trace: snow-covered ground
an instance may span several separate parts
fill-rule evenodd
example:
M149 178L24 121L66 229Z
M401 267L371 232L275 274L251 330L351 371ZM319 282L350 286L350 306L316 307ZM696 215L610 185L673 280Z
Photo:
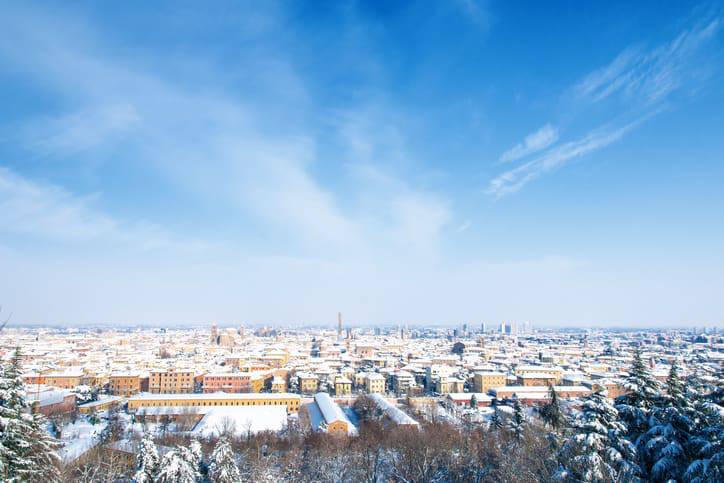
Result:
M59 450L59 455L63 461L67 462L75 460L100 442L101 434L107 425L106 421L102 420L93 426L85 417L81 417L74 423L64 424L61 430L61 442L62 446Z
M286 406L255 406L243 407L235 406L233 407L222 407L214 408L205 415L192 431L193 435L206 438L216 436L227 431L239 436L265 431L281 431L286 426L287 420Z

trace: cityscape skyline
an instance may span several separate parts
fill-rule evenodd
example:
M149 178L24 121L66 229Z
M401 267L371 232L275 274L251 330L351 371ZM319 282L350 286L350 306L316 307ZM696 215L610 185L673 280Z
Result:
M724 62L723 15L720 3L609 2L585 7L462 0L428 5L412 2L335 2L329 5L289 2L235 3L213 8L182 2L101 4L46 1L0 4L0 88L4 94L0 125L0 304L13 325L190 324L253 322L282 325L312 323L335 325L338 310L356 324L456 324L475 319L529 321L537 327L720 327L724 322L724 238L722 181L724 177Z

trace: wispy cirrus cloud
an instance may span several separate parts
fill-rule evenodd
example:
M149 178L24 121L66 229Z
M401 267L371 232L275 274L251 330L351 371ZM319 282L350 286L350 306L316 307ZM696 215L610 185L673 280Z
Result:
M683 86L696 70L695 60L702 47L719 31L722 21L719 17L700 21L682 32L672 40L648 51L638 47L628 47L609 64L589 74L573 88L574 95L582 101L599 102L617 94L621 95L628 99L650 103L658 102L678 88Z
M497 198L517 192L527 183L549 172L561 167L572 160L607 146L619 140L642 122L649 116L645 116L620 127L607 126L590 132L582 138L564 143L550 150L544 154L529 161L494 178L488 186L487 193Z
M527 158L548 148L548 151L496 176L489 183L485 192L497 199L519 191L529 182L576 159L615 143L646 120L663 111L667 101L674 92L701 80L696 62L703 54L705 46L719 31L722 21L719 17L700 20L670 41L649 50L636 46L627 47L611 62L587 75L570 89L584 114L591 105L619 96L624 102L624 106L618 108L613 121L590 130L579 138L556 145L558 132L549 124L528 136L520 143L501 155L500 162L510 162Z
M548 147L557 141L559 136L558 129L550 124L546 124L541 128L525 137L523 141L504 153L500 157L500 162L505 163L514 161L542 150Z

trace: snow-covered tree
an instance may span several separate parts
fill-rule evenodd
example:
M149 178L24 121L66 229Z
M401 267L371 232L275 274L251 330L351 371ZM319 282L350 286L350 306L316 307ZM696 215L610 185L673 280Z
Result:
M699 394L694 397L694 415L696 422L696 429L690 440L690 444L694 455L684 475L684 481L695 483L702 483L712 481L724 481L724 388L720 387L709 394Z
M660 392L660 385L652 375L646 366L642 358L640 348L634 351L632 366L623 384L628 393L616 399L616 408L620 414L621 420L626 424L629 439L639 444L638 439L641 435L647 432L649 428L648 423L649 412Z
M515 396L513 403L513 412L512 416L508 421L507 427L513 435L516 440L520 441L523 437L525 431L526 421L526 416L519 399Z
M554 387L550 385L549 392L550 401L539 408L538 413L541 419L550 427L555 431L559 431L565 427L567 423L567 417L561 402Z
M493 410L493 414L491 415L489 429L496 431L503 429L505 425L504 424L503 417L502 419L498 407L499 404L497 398L494 398L491 403L491 407Z
M155 444L149 432L145 433L143 438L139 447L139 451L137 458L136 472L134 476L134 481L138 483L149 483L153 482L159 470L160 458Z
M57 443L46 430L47 422L41 414L33 414L26 398L22 377L20 352L17 348L10 361L3 366L0 376L0 474L5 482L41 480L59 481L59 475L56 465L58 458L56 453Z
M156 483L196 483L198 478L198 472L187 458L190 451L188 448L178 447L165 454L160 463L160 470L156 479Z
M179 447L178 450L180 455L188 464L190 468L194 471L197 480L201 480L203 455L201 445L197 440L193 440L188 447Z
M582 411L573 421L573 435L566 440L561 451L561 479L571 479L590 482L635 481L640 470L635 461L636 452L634 446L623 437L625 426L619 419L618 412L600 389L583 399Z
M229 441L225 437L221 437L218 441L211 456L211 460L209 468L209 477L212 481L222 483L234 483L242 480L241 473L238 467Z
M470 408L475 409L479 408L478 407L478 403L477 398L474 393L471 397L469 405L470 405Z
M89 386L84 384L76 387L73 391L76 396L76 400L77 404L83 404L94 401L98 400L98 392L97 388Z
M648 431L640 437L639 442L640 451L645 468L649 476L656 481L681 480L693 456L694 449L691 443L692 433L695 429L695 423L696 417L694 407L684 396L684 385L678 374L678 366L675 361L671 367L667 380L667 396L656 399L654 406L649 410Z

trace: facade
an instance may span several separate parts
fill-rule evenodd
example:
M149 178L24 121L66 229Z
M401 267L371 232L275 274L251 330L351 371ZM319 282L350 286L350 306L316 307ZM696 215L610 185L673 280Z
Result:
M545 374L554 376L556 384L560 382L563 374L563 370L558 367L552 367L532 365L521 365L516 367L515 371L515 375L518 376L529 374Z
M288 412L298 412L301 399L299 395L289 393L273 394L257 394L253 393L243 394L236 394L216 393L214 394L143 394L134 396L128 399L128 409L132 411L145 407L173 407L180 406L191 407L238 406L286 406Z
M451 393L447 395L447 404L460 407L470 407L470 401L474 395L478 406L476 407L490 407L493 398L487 394L481 393Z
M440 394L456 393L460 393L464 391L465 382L459 379L447 377L441 377L436 380L435 391Z
M171 370L155 370L150 372L149 379L149 392L156 394L167 394L190 393L194 392L195 379L193 370Z
M109 378L108 392L112 395L117 396L122 396L127 397L141 392L141 379L139 374L112 374Z
M338 377L335 381L334 385L335 387L335 395L340 396L348 396L352 394L352 381L344 377Z
M251 373L210 373L203 376L203 393L210 393L221 392L232 393L240 393L259 392L257 391L252 391Z
M279 377L274 377L271 383L271 391L274 393L283 393L287 391L287 385L285 380Z
M119 396L114 396L103 399L96 401L89 402L78 406L79 413L84 414L90 414L94 412L104 411L121 405L125 400L125 399Z
M299 389L301 393L305 394L309 394L317 392L319 381L316 375L308 373L298 373L299 381Z
M486 394L491 389L497 387L505 386L506 382L506 374L501 372L476 372L474 375L474 392Z
M76 372L50 373L45 376L45 385L51 386L63 389L72 389L82 384L83 374L80 370Z
M528 373L526 374L522 374L517 376L517 381L518 385L527 386L549 386L553 385L558 381L555 375L543 373Z
M385 377L377 373L372 373L367 376L365 380L365 386L367 393L371 394L378 393L385 393Z

